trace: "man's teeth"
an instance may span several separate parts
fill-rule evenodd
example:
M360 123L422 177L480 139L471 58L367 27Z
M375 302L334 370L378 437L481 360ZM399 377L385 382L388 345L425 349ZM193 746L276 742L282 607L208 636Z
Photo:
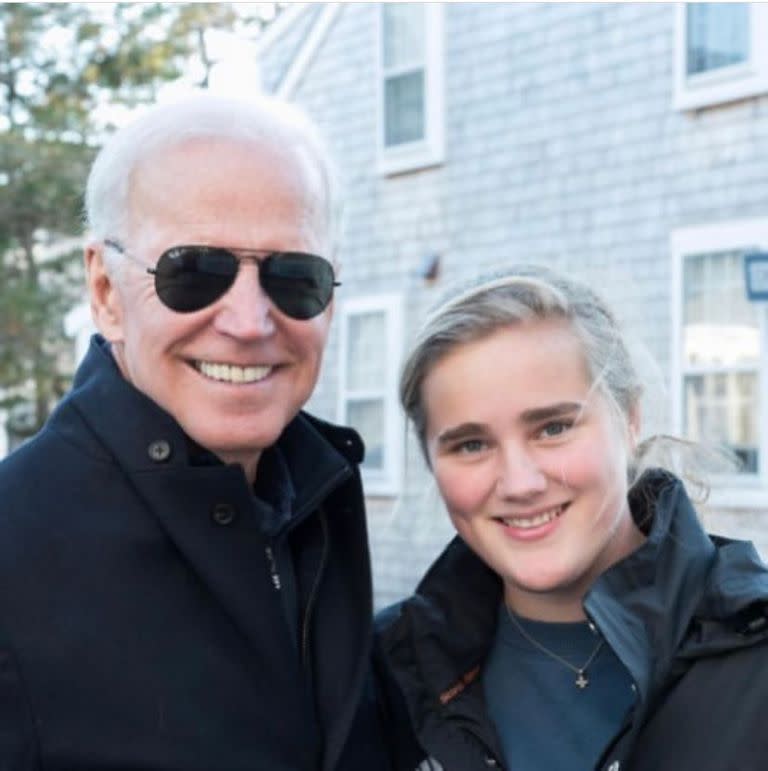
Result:
M563 512L565 506L561 505L531 517L515 517L501 518L505 525L516 528L523 529L538 527L548 523L553 520Z
M206 362L197 362L196 367L201 373L210 378L219 381L234 383L250 383L259 381L266 377L272 370L272 366L249 366L243 367L235 365Z

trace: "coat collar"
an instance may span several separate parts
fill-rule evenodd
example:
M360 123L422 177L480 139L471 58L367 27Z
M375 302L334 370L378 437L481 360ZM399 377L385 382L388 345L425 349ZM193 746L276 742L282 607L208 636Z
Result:
M750 545L707 537L680 481L664 471L649 471L633 489L629 502L635 521L648 530L646 543L603 574L585 597L585 610L630 672L637 685L642 703L649 704L662 688L677 656L692 656L754 642L733 630L733 615L759 604L763 610L768 602L768 575ZM502 596L500 579L478 559L459 538L455 539L433 565L411 599L382 617L382 644L405 690L437 708L442 694L454 694L456 684L484 660L495 632L496 610Z
M65 402L73 407L97 437L103 451L129 473L138 473L174 469L178 470L201 465L223 465L217 458L194 443L184 432L172 416L126 380L120 373L107 342L99 335L94 335L86 356L76 374L71 395ZM278 463L292 470L289 487L295 516L299 517L313 508L324 494L352 474L351 464L361 462L363 454L362 441L354 430L329 424L301 412L284 430L276 443L281 459ZM119 432L115 431L115 416L123 416Z
M702 528L681 482L666 472L655 470L646 474L633 488L629 499L631 511L637 525L647 532L647 539L641 547L601 575L585 597L585 610L629 671L638 689L641 702L647 702L666 680L675 655L682 645L707 586L707 577L716 557L716 549Z

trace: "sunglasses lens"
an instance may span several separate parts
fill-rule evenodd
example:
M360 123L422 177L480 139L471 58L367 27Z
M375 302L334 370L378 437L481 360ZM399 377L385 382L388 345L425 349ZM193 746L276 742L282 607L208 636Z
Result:
M163 253L156 266L155 279L156 291L161 301L169 308L177 312L191 312L199 310L211 304L224 295L233 283L237 273L238 265L236 257L226 250L217 248L196 246L181 246L172 248Z
M292 318L299 320L306 320L314 317L323 312L331 300L334 284L334 273L331 264L321 256L294 252L273 254L260 264L260 281L263 289L278 309Z

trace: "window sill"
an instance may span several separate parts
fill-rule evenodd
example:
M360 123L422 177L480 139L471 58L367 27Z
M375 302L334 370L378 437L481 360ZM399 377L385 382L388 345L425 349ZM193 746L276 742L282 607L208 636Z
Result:
M396 498L401 494L400 485L390 480L383 480L379 477L372 478L363 471L362 478L363 490L365 498Z
M422 142L417 145L388 150L380 149L377 167L378 173L383 176L391 176L404 173L419 171L441 165L444 161L444 153L442 149L426 146Z
M675 93L673 106L677 110L681 111L702 109L757 96L768 93L768 76L753 74L748 76L700 80L696 78L677 89Z
M361 467L361 476L365 497L376 497L389 498L398 497L402 491L402 487L400 475L396 471L399 462L397 458L393 458L394 468L389 465L381 469L374 470Z
M768 488L760 485L756 479L752 485L748 483L741 486L718 487L714 485L705 505L709 508L716 509L745 509L749 510L760 509L768 509Z

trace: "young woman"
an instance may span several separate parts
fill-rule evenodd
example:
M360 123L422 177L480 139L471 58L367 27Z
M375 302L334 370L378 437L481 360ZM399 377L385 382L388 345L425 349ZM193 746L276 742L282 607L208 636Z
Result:
M458 535L428 572L412 598L380 615L379 624L388 705L398 769L443 768L447 771L500 768L516 771L756 771L768 768L768 574L750 544L705 535L682 483L669 472L648 466L657 441L639 443L641 383L613 316L592 290L543 269L523 268L483 281L448 300L428 318L403 369L400 395Z

